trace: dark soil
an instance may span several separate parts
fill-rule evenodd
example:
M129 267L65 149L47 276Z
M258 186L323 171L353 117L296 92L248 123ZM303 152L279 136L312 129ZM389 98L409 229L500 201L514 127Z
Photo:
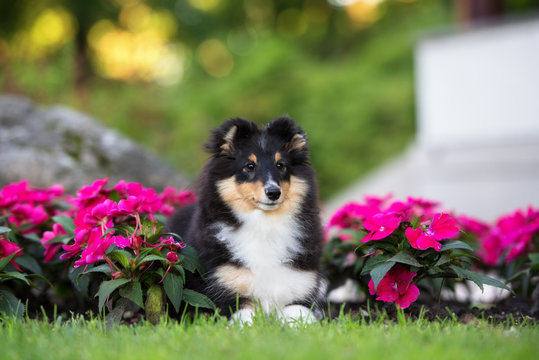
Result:
M539 323L539 313L532 310L533 306L533 302L517 297L513 297L505 300L495 305L490 306L482 305L478 306L476 305L454 302L446 302L442 301L429 303L425 302L417 302L413 303L406 309L404 309L404 314L407 319L416 320L422 318L431 321L455 320L461 323L467 324L480 320L485 320L494 324L517 325L524 322L529 323ZM388 320L398 322L398 313L396 307L393 303L384 303L370 299L369 304L365 303L341 304L332 303L330 306L331 317L335 318L342 312L349 314L354 318L363 318L369 321L376 321L383 317Z

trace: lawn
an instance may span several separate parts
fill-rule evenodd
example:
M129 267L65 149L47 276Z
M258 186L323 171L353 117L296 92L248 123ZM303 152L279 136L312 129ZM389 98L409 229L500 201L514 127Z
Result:
M102 321L74 319L61 323L4 318L0 327L0 346L2 359L222 359L385 359L457 359L536 359L539 354L539 327L531 323L518 325L492 325L483 320L465 324L450 320L430 322L421 319L414 322L402 318L396 323L380 320L369 322L366 318L355 319L342 315L338 319L302 327L283 326L277 322L258 319L252 327L242 329L225 321L201 318L189 324L172 321L156 326L141 324L133 326L123 326L107 330Z

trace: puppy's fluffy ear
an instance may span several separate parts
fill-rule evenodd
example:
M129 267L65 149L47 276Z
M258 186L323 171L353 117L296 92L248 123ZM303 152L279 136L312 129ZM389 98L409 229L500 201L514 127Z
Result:
M235 150L239 142L252 136L257 130L257 126L252 122L239 118L235 118L227 121L218 128L212 131L212 133L208 141L205 145L205 150L215 156L230 156Z
M284 150L289 152L294 151L307 151L307 146L306 135L299 125L296 124L291 118L287 116L283 116L276 119L269 123L267 127L269 133L275 134L281 138L285 141Z

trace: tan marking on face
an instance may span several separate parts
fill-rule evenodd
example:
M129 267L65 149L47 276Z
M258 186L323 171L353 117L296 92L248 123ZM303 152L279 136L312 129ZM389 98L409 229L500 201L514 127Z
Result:
M309 186L306 181L292 175L289 182L281 182L281 191L283 200L281 205L275 210L268 211L269 214L280 214L289 213L293 214L297 213L300 209L301 204L305 196L309 190Z
M237 126L233 126L227 133L224 137L223 140L224 140L224 144L220 147L223 153L228 154L232 153L234 150L233 142L235 135L237 131Z
M275 163L278 163L282 158L282 156L280 152L277 152L275 155Z
M258 209L256 202L259 201L263 201L265 195L263 184L259 181L252 183L248 182L239 184L236 181L234 176L217 182L217 188L222 200L230 206L233 210L244 212L252 211Z
M240 296L249 297L252 295L252 287L254 279L254 274L248 268L227 264L228 265L223 265L217 268L215 272L215 276L218 282L225 287L230 290L240 295Z
M251 154L250 156L249 154L248 160L249 160L254 163L257 164L257 158L255 154Z

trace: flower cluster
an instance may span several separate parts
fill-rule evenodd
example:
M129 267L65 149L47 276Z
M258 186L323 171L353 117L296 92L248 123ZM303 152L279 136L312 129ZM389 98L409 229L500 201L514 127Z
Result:
M17 183L13 183L6 186L0 190L0 216L6 219L6 225L10 225L21 233L26 235L31 234L41 237L47 221L52 217L67 214L58 206L59 200L64 201L69 198L64 195L64 188L60 185L55 185L49 188L34 188L30 186L27 180L23 180ZM45 249L45 258L50 259L58 249L58 245L54 244L48 244L47 240L42 242ZM20 249L16 243L4 244L3 248ZM3 251L3 253L9 255L10 253ZM17 257L23 254L18 253Z
M163 194L156 193L154 189L144 187L138 183L128 183L122 180L111 189L106 188L109 179L96 180L92 185L85 186L78 191L76 197L72 199L72 203L76 208L76 214L73 221L74 225L74 238L72 243L62 245L64 252L59 258L66 259L81 255L75 262L75 267L93 264L101 260L107 261L112 267L113 263L104 255L113 244L119 248L129 248L138 256L141 247L151 247L160 250L164 247L176 251L184 247L183 243L176 242L170 237L160 237L157 243L148 242L148 231L144 231L141 216L146 215L150 221L154 221L154 215L158 213L165 213L170 214L176 204L185 204L194 200L194 194L185 191L178 193L172 188L167 188ZM44 239L49 239L61 235L67 235L61 224L55 224L53 230L44 234ZM116 227L120 224L128 224L132 226L132 230L119 231ZM156 222L153 222L152 235L157 231Z
M438 204L432 201L410 197L403 201L390 201L391 197L382 198L370 196L363 202L353 202L347 204L335 212L325 227L326 241L323 258L323 264L331 279L332 273L338 278L344 275L356 279L361 283L361 276L369 274L371 278L366 287L371 295L377 295L376 299L386 302L395 302L400 308L406 308L419 297L419 282L426 277L461 278L472 279L480 287L486 282L504 287L502 283L470 271L468 261L472 248L464 242L454 240L460 232L460 222L448 213L437 211Z
M202 270L195 251L184 244L178 235L166 233L164 223L175 209L195 201L194 193L190 191L178 191L169 187L161 193L133 182L120 181L115 185L109 186L108 179L99 179L79 190L73 198L64 194L61 185L45 189L32 189L26 180L7 186L0 190L0 273L0 281L21 280L32 286L32 279L49 280L40 275L20 273L16 274L9 268L5 270L8 263L20 271L19 265L36 272L43 273L38 262L31 258L44 249L43 264L57 259L74 262L68 275L77 290L86 291L77 286L82 275L87 285L91 282L100 288L97 294L100 312L106 302L117 307L125 306L126 302L115 303L120 298L126 299L144 309L149 288L154 288L160 294L166 294L177 313L182 302L195 306L212 307L211 300L193 290L183 289L185 281L185 270L193 272ZM15 300L13 292L0 288L0 297L6 296ZM13 308L0 302L0 312L9 312ZM57 260L46 269L55 271ZM164 296L158 295L154 300L164 301ZM153 314L154 320L165 314ZM165 309L162 305L151 309Z
M370 196L366 198L365 204L357 203L348 203L336 212L331 218L326 226L326 234L328 239L332 228L360 230L361 226L369 232L360 240L366 242L374 240L380 240L388 237L403 224L410 224L410 226L405 227L405 235L412 248L423 250L430 248L440 252L441 246L440 240L453 238L459 231L457 220L444 213L434 213L437 203L421 199L409 197L405 202L395 201L386 206L390 197L380 198ZM346 241L352 238L349 232L341 233L337 234L341 240ZM412 227L411 222L415 219L419 219L420 227Z
M482 261L489 266L497 266L504 261L507 265L516 259L530 253L539 251L536 244L534 244L533 239L539 237L539 209L529 208L525 211L521 210L517 210L512 213L501 216L497 220L491 227L476 220L464 219L463 223L466 231L474 235L478 240L480 247L478 254Z
M60 212L53 204L54 200L62 197L63 193L63 186L57 185L45 189L31 188L27 180L23 180L17 183L9 184L0 190L0 216L6 216L9 223L22 230L23 233L33 233L38 232L38 226L42 224L52 216L56 215Z

